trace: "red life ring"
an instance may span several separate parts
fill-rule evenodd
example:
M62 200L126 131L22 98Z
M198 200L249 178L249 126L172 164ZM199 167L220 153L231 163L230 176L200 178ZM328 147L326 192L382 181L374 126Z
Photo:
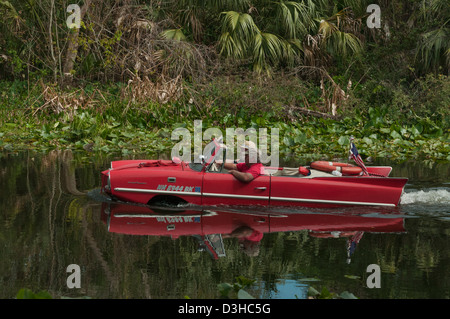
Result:
M345 163L334 162L322 161L316 161L311 163L310 167L314 169L327 172L338 171L342 173L344 175L358 175L363 171L360 167Z

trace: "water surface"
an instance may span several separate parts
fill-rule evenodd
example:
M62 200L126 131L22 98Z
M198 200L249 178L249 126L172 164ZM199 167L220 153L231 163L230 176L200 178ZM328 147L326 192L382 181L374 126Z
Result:
M99 155L73 154L69 151L55 151L44 154L25 152L16 154L0 153L0 298L13 298L22 287L35 291L46 290L55 297L128 298L216 298L220 296L218 284L235 282L239 275L255 281L246 291L256 298L306 298L310 287L320 291L324 288L337 295L347 291L360 298L449 298L450 285L449 268L450 203L449 164L411 162L393 165L392 176L410 178L398 209L361 208L325 210L316 209L286 208L264 210L252 208L184 208L177 211L167 211L134 205L116 205L99 194L100 171L109 167L110 158ZM78 264L81 270L81 288L67 288L67 265ZM381 288L369 288L367 267L372 264L379 265L381 272ZM253 232L253 241L244 238L249 229Z

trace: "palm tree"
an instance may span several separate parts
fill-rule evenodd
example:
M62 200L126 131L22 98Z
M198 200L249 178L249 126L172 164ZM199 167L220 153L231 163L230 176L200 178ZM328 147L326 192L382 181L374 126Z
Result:
M179 1L168 2L166 10L168 17L178 24L184 27L186 36L189 33L194 41L198 43L205 41L205 33L208 33L208 29L216 22L221 12L225 10L231 10L246 11L250 6L250 0L177 0Z
M423 0L420 5L419 11L419 21L425 25L428 30L422 34L417 43L415 60L422 72L438 72L440 67L443 67L446 72L450 73L450 28L448 25L450 21L448 18L450 15L450 9L447 1L441 0L435 0L427 1ZM431 27L432 30L428 31Z
M369 0L181 0L177 1L157 1L152 3L150 13L143 17L166 29L159 34L164 41L182 42L181 46L187 44L217 48L218 53L238 64L248 65L257 73L269 73L278 68L291 68L297 65L322 65L327 61L341 57L346 58L361 53L363 40L359 35L357 20L353 18L348 7L352 6L360 14ZM28 44L34 48L32 54L45 67L62 75L71 73L78 56L84 52L78 52L79 41L78 32L87 37L89 32L85 29L70 33L64 28L60 28L58 24L64 16L64 11L56 10L51 14L43 13L43 0L32 2L24 6L19 0L0 0L0 16L4 21L0 21L0 27L5 26L5 20L11 21L13 11L8 4L12 3L16 9L24 15L29 23L25 26L27 35L21 38L22 42L34 43L23 39L32 39L38 45ZM130 8L142 6L142 1L131 0L127 3ZM98 46L95 51L99 61L102 61L102 50ZM97 18L91 11L87 13L87 21ZM106 37L115 31L108 29L108 34L102 29L102 36ZM53 7L57 8L60 0L53 0ZM192 55L192 49L179 51ZM94 0L85 0L85 7Z
M340 30L339 25L342 24L342 20L347 20L347 23L352 23L352 19L347 14L346 10L342 10L326 20L321 20L320 23L318 33L322 35L322 43L323 49L327 51L332 56L340 56L344 58L354 55L358 55L363 51L362 43L358 37L355 34L346 32Z
M0 79L3 73L5 75L9 72L16 73L16 66L10 63L12 59L18 57L18 51L20 52L23 47L19 41L17 41L17 35L23 25L23 20L20 16L12 2L0 0L0 34L3 34L0 38ZM17 68L19 69L23 66L18 63ZM10 50L1 50L4 48L8 48ZM11 57L14 53L17 57Z
M279 65L285 65L292 66L296 57L304 57L303 60L323 59L327 53L332 57L340 56L344 58L361 53L363 48L361 40L354 34L342 31L342 27L347 26L353 22L347 10L343 10L326 19L319 19L320 13L313 1L289 1L279 0L259 9L258 26L251 14L233 11L223 12L221 23L222 27L219 41L219 52L223 55L237 60L250 59L253 69L259 73L265 71L270 73L271 69ZM313 37L318 44L319 51L310 49L310 42Z
M253 41L256 34L260 33L260 32L253 19L249 14L232 11L222 12L222 32L219 39L219 52L226 57L230 57L236 59L244 59L248 56L252 41Z
M438 72L440 67L445 67L444 71L448 73L450 72L450 28L443 24L440 28L424 33L421 37L417 44L416 59L420 69L425 72L429 71Z
M261 31L256 24L250 14L231 11L221 13L223 14L222 26L222 32L219 39L219 53L226 57L229 57L236 60L249 60L254 70L258 73L265 72L269 73L273 67L283 62L291 64L300 47L298 42L295 38L291 39L286 39L275 33Z

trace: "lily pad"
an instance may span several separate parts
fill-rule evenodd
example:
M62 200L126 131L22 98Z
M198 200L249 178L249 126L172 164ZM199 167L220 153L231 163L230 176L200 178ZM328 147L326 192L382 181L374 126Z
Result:
M300 278L302 279L298 279L298 281L305 282L317 282L322 280L315 278Z
M359 299L351 293L347 291L345 291L343 292L339 295L340 298L345 299Z
M249 294L249 293L242 289L239 290L237 295L238 299L255 299L254 297Z

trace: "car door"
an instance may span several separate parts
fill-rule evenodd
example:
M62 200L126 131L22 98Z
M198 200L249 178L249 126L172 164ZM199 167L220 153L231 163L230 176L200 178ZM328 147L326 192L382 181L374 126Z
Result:
M270 176L266 175L262 175L247 183L242 182L238 180L232 175L226 172L205 172L203 177L202 198L202 205L262 205L266 206L269 204L270 186Z

